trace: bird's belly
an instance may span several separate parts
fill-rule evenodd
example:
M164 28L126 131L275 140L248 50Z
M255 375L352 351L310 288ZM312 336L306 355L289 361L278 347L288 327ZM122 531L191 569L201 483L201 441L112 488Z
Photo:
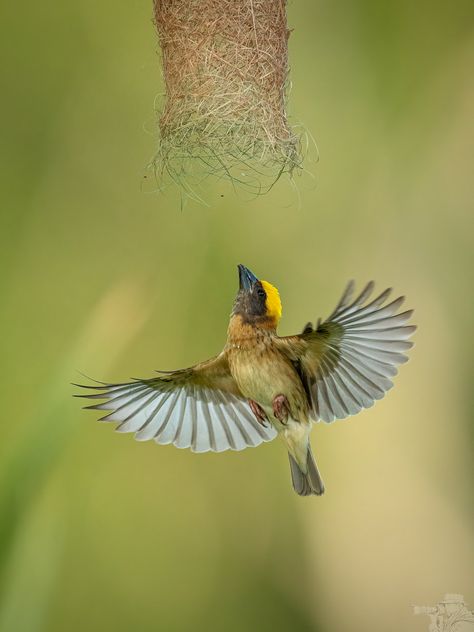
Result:
M241 391L246 398L251 399L257 402L262 406L271 406L275 396L279 394L288 395L294 388L290 378L285 375L281 375L273 366L269 372L269 367L262 366L260 363L256 364L242 364L235 378Z
M282 394L287 398L295 417L299 418L299 411L306 408L306 396L299 377L291 365L272 354L267 358L260 356L257 362L250 354L240 353L233 363L233 375L244 397L253 400L263 407L270 419L273 415L273 401L276 396Z

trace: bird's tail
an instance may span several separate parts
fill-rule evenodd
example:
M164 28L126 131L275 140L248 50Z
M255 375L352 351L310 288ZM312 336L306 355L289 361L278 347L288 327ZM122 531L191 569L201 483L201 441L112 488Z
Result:
M324 485L313 456L310 445L308 444L306 463L306 471L305 473L293 456L289 452L289 457L292 480L293 486L296 493L302 496L312 495L310 494L321 495L324 493Z

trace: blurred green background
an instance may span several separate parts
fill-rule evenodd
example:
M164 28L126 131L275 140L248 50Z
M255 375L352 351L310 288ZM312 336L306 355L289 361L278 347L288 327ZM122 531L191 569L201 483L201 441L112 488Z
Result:
M315 176L281 180L270 194L249 202L221 184L208 185L208 207L191 203L181 209L178 194L159 195L143 184L146 163L156 150L154 101L162 88L150 2L44 2L2 4L2 127L0 246L2 409L0 433L0 631L311 630L427 630L428 619L413 616L412 604L433 604L446 592L461 592L474 609L472 406L473 126L474 4L470 1L294 2L289 5L291 80L290 114L316 137L321 161L305 163ZM139 444L95 422L96 415L81 411L69 382L83 380L78 371L110 381L188 365L218 352L223 344L240 261L279 287L284 302L283 335L298 331L307 320L330 314L348 278L394 286L416 310L416 346L386 399L353 420L315 427L312 439L328 492L321 498L300 499L292 492L285 450L276 442L241 453L199 455L153 444Z

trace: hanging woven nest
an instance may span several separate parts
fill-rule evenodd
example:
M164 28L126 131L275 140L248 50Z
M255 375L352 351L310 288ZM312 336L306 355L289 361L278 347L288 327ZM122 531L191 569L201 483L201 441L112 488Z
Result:
M160 184L170 178L190 194L209 175L227 179L256 194L266 192L283 173L290 173L302 163L300 139L287 123L286 98L288 83L288 31L286 13L286 0L154 0L154 14L162 55L163 71L166 93L159 121L159 148L153 163Z

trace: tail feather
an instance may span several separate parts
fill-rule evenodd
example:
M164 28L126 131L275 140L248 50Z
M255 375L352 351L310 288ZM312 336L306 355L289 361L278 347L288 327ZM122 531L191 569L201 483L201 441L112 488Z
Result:
M310 494L321 495L324 493L324 485L313 456L310 445L308 444L306 470L306 474L301 468L293 456L289 452L289 457L292 480L293 486L296 493L302 496L312 495Z

